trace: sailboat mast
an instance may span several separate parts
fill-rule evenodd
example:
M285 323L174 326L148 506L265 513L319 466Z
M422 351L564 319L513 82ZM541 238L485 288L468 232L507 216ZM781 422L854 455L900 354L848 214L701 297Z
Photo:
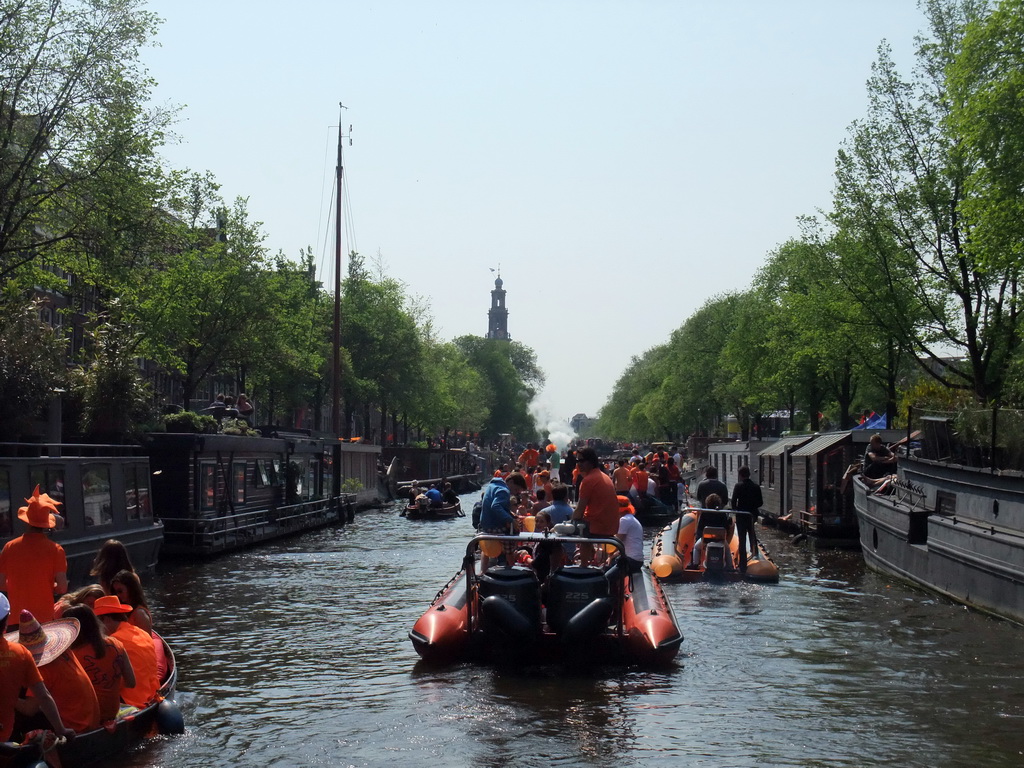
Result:
M340 340L341 306L342 225L343 220L342 211L343 168L342 151L343 132L341 111L345 107L339 102L338 142L337 153L336 178L337 198L336 207L335 270L333 335L332 420L332 431L336 438L341 435L341 363Z

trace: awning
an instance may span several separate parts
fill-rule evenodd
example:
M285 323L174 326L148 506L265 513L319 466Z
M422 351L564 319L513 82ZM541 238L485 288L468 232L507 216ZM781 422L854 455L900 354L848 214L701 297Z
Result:
M803 436L786 437L780 439L767 448L757 454L759 456L776 456L781 455L788 449L799 446L813 439L814 435L801 435Z
M809 443L800 447L791 454L794 456L807 456L817 454L839 443L851 438L851 434L848 430L843 432L823 434L815 438Z

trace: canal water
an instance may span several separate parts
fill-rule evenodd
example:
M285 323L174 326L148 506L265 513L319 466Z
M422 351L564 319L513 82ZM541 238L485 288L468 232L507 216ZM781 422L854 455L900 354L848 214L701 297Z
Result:
M393 508L360 513L353 523L199 564L168 566L145 582L156 623L176 651L180 672L178 699L188 724L186 735L153 740L113 765L139 768L213 766L653 766L1019 766L1024 757L1024 629L964 609L866 570L857 552L816 551L768 528L761 533L783 573L780 585L666 585L686 639L674 667L657 671L611 667L567 674L552 667L508 669L463 665L440 669L421 666L406 633L444 583L456 572L472 528L468 517L452 521L407 521Z

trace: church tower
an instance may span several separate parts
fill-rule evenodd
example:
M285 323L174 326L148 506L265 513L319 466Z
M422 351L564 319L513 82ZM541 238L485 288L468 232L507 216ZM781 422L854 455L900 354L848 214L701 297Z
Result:
M506 340L510 339L507 327L508 311L505 305L505 298L506 292L503 288L503 283L499 272L495 283L495 287L491 292L491 305L488 315L488 330L485 338Z

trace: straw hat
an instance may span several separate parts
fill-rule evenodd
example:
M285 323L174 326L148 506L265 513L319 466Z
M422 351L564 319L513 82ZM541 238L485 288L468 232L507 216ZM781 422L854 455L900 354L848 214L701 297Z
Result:
M93 606L93 612L98 616L117 614L131 614L134 610L133 606L122 604L116 595L109 595L95 599Z
M19 508L18 517L30 526L38 528L55 528L57 524L54 513L58 512L57 507L60 503L53 499L46 493L40 494L40 489L38 484L31 497L26 499L27 505Z
M57 658L69 648L78 636L80 627L78 620L73 618L54 620L41 625L35 617L27 610L21 610L19 630L6 633L4 636L8 643L17 642L26 647L32 654L38 667L44 666Z

